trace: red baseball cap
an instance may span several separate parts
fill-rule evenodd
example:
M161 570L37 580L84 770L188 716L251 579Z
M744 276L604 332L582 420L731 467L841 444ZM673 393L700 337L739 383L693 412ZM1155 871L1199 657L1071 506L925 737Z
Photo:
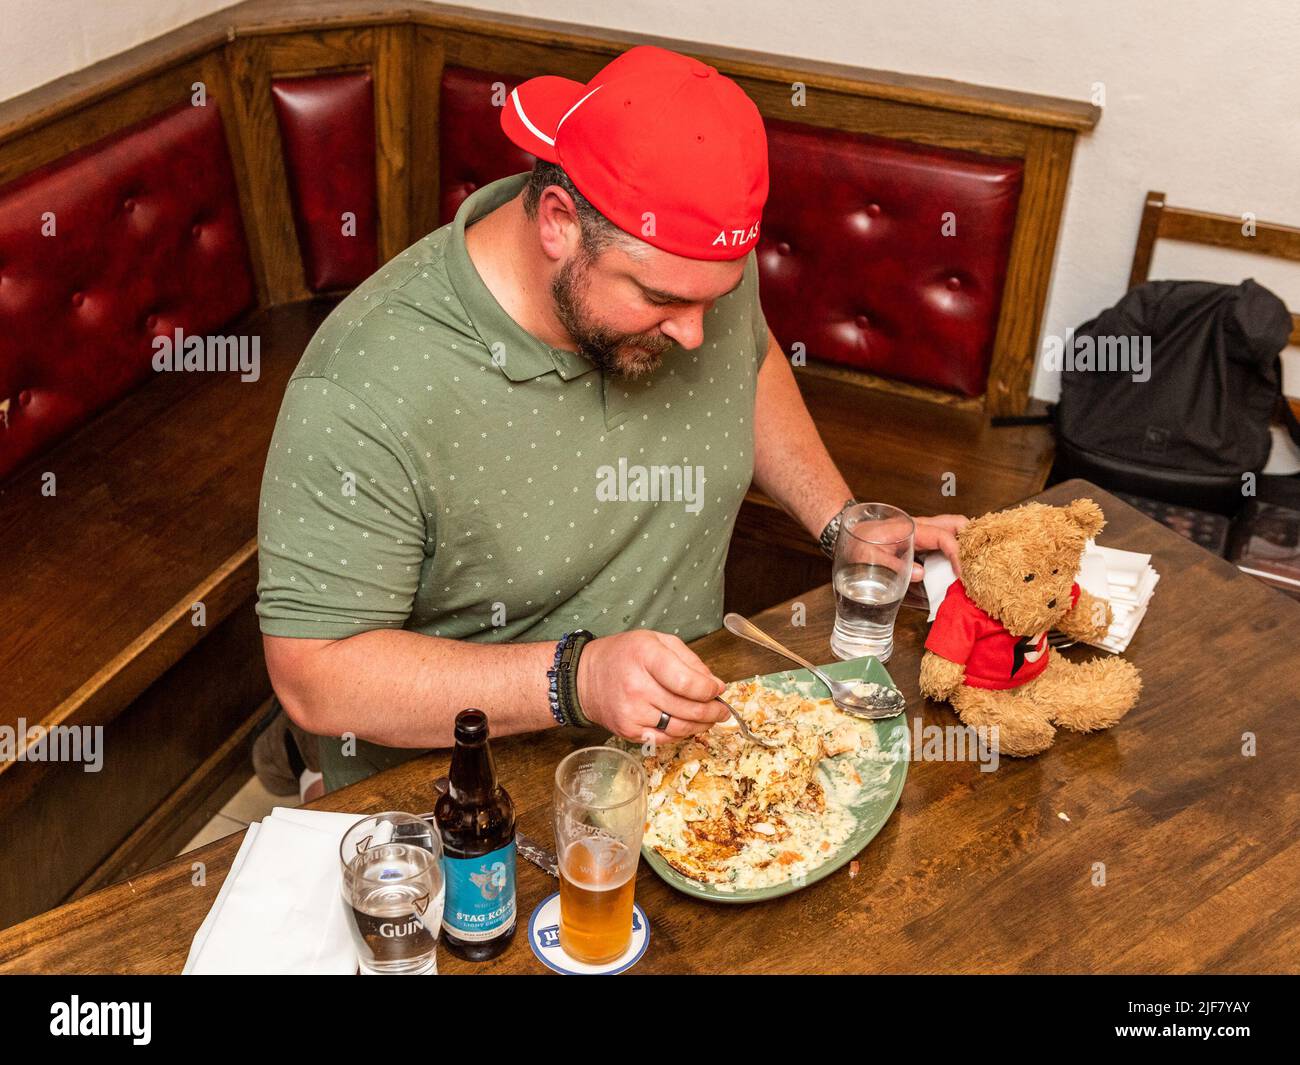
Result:
M757 243L761 213L769 191L767 136L759 110L736 83L705 63L656 46L636 46L610 62L586 84L551 74L530 79L514 88L501 112L501 126L512 142L534 155L562 166L580 192L608 219L630 235L671 253L699 260L730 260L744 257Z

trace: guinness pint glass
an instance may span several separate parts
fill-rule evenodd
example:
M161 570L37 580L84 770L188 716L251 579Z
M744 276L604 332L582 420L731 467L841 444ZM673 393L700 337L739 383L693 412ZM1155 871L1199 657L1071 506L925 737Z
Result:
M388 812L361 819L344 834L340 847L342 901L356 948L362 974L391 974L410 975L436 973L436 949L444 903L444 890L439 836L431 824L412 814Z

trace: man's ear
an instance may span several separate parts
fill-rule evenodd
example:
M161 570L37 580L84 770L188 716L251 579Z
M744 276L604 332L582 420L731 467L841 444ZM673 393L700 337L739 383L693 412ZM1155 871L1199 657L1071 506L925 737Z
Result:
M1087 537L1094 538L1102 529L1106 523L1101 507L1090 499L1082 498L1073 501L1064 508L1066 513L1075 524L1082 530Z

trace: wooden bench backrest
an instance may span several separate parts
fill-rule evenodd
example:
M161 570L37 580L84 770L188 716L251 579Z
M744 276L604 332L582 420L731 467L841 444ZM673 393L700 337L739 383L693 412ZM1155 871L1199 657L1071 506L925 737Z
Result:
M334 273L320 259L329 248L309 226L308 180L292 166L294 143L310 145L312 130L293 120L294 91L302 78L354 74L336 87L358 130L373 128L374 179L360 184L376 205L369 241L381 263L441 222L444 138L438 117L446 67L502 72L514 81L543 72L585 79L633 43L653 43L694 55L736 80L767 117L842 138L881 138L905 149L960 153L1014 166L1020 184L1001 283L979 379L968 374L944 388L887 379L889 358L868 373L829 351L821 373L997 413L1020 412L1027 398L1075 137L1095 124L1099 111L1090 104L634 34L613 40L579 26L436 5L327 0L308 8L276 0L248 0L104 62L0 105L0 184L119 129L189 99L198 81L219 101L234 164L260 304L269 305L305 298L351 278L361 266ZM915 281L943 297L966 284L959 272ZM373 100L373 122L359 124L358 99ZM797 299L772 282L773 300ZM924 338L941 353L943 336ZM862 327L860 312L845 319Z

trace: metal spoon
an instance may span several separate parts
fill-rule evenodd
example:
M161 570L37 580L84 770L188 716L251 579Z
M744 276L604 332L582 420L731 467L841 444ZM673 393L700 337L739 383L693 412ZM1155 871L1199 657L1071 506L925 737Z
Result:
M905 699L899 690L876 684L867 694L861 695L855 693L849 684L831 679L816 666L799 656L739 614L727 613L724 617L724 627L734 634L780 654L808 670L826 686L835 705L845 712L858 717L875 720L895 717L905 709Z
M782 744L778 741L759 736L751 731L742 717L736 709L720 697L714 697L728 709L737 723L741 734L745 739L769 749L777 749Z

